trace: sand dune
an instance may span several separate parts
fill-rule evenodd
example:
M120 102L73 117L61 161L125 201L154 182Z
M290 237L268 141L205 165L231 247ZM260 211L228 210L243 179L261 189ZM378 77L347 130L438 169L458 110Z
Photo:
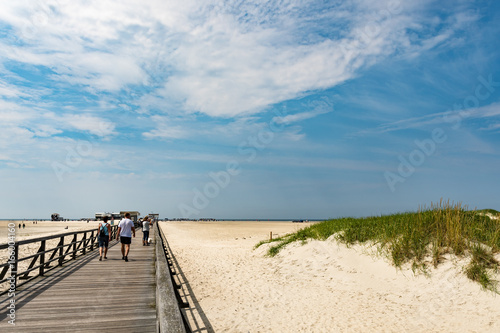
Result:
M269 238L269 232L284 233L294 231L300 226L294 223L234 222L167 222L160 224L165 232L173 252L202 309L216 332L500 332L500 296L484 290L467 279L461 271L462 264L451 258L436 270L430 270L430 276L414 275L410 269L397 270L385 260L374 256L369 248L359 247L347 248L331 239L324 242L312 240L305 245L293 244L287 247L274 258L265 257L267 246L252 250L257 241Z

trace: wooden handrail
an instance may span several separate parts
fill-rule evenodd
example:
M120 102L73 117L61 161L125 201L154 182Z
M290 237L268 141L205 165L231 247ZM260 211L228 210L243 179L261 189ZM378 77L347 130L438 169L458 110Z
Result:
M5 263L0 264L0 284L8 281L9 283L14 285L14 291L18 287L39 276L43 276L47 272L71 260L75 260L78 257L86 254L87 250L90 252L98 248L98 233L95 228L87 230L71 232L43 237L28 239L12 243L0 244L0 250L12 247L14 251L14 261L9 263L9 257ZM40 246L38 250L35 254L30 254L24 257L19 258L19 249L21 245L31 244L40 242ZM33 259L26 270L18 272L19 262L25 261L31 259ZM47 248L47 240L57 239L61 239L56 247ZM115 239L118 226L111 226L111 239ZM71 242L65 243L64 238L68 236L73 236ZM29 273L38 270L38 274L30 277ZM5 278L10 267L11 269L11 277ZM55 261L59 261L56 266L50 267L50 264ZM52 254L47 261L45 255L52 252ZM10 290L0 291L0 296L8 292ZM78 240L78 234L83 234L82 239ZM19 280L27 280L20 284ZM65 260L66 256L70 258ZM86 236L90 233L89 237ZM55 255L59 252L58 256ZM35 264L39 261L38 265Z
M48 240L56 238L63 237L76 234L86 233L94 231L94 232L98 229L97 228L91 229L81 231L69 232L67 233L59 234L48 236L37 238L27 239L16 242L17 244L22 245L31 243L44 240ZM0 250L5 249L6 249L10 246L6 243L4 244L0 244ZM115 226L111 226L112 230L112 235L115 233L118 227L117 225L113 225Z
M183 302L177 289L177 285L172 276L175 273L169 264L169 257L166 243L166 239L159 227L158 223L156 223L155 233L156 259L156 293L157 315L157 332L162 333L166 332L185 333L190 333L191 331L186 319L180 308L189 306L189 304Z

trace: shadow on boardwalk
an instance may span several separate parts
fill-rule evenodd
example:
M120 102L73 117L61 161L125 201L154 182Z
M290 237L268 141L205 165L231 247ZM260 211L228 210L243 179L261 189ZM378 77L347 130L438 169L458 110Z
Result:
M97 251L93 251L78 260L72 261L59 269L56 269L46 274L45 276L37 278L30 283L22 287L16 292L14 297L8 297L8 295L4 295L0 300L1 311L0 312L0 322L8 321L11 318L7 318L8 314L7 307L10 303L9 303L12 298L15 300L15 310L18 311L24 306L58 282L70 275L76 272L90 261L95 259L99 254L98 249Z

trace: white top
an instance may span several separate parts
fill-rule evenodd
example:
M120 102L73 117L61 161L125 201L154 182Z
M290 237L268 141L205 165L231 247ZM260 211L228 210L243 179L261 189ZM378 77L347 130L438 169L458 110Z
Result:
M120 232L120 236L123 237L132 237L132 227L134 227L134 223L132 220L125 218L119 222L119 223L118 227L121 228Z
M150 227L150 221L143 221L143 229L141 230L145 231L149 231Z

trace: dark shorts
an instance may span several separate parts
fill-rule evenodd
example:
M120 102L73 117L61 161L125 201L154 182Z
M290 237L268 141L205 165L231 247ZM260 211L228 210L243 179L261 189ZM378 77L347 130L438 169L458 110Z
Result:
M120 242L123 244L131 244L131 237L126 237L120 236Z
M99 247L106 247L107 249L109 242L109 237L99 237Z
M149 231L143 231L143 240L146 240L147 241L149 237Z

